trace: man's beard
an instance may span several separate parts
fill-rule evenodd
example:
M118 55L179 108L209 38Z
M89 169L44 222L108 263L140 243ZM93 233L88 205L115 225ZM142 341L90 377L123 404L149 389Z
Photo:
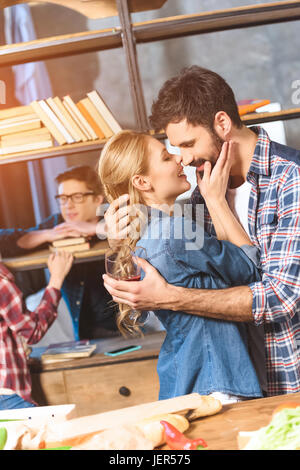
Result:
M225 141L226 140L221 139L216 132L214 128L211 128L210 130L211 136L213 140L213 142L216 148L218 155L218 157L220 153L223 145Z

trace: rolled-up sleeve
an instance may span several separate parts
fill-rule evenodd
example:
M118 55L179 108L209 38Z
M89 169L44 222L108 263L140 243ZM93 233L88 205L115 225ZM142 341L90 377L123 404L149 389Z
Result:
M261 253L262 267L262 278L261 282L256 282L249 285L253 295L253 302L252 307L254 320L257 325L264 323L275 323L287 321L287 317L292 318L297 312L299 308L300 298L300 190L300 171L299 169L289 174L284 185L280 188L279 195L279 205L276 209L276 218L278 218L273 225L277 228L270 236L269 246L264 247ZM271 230L271 226L266 224L265 231ZM271 223L271 219L267 222Z

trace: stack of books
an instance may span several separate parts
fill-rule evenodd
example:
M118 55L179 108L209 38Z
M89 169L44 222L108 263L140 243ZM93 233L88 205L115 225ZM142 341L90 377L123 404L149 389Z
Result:
M57 144L62 145L108 138L122 129L97 91L93 90L77 103L68 95L62 98L56 97L35 101L29 105L0 110L0 155L5 155L48 148Z
M54 241L50 246L50 250L51 252L55 252L59 250L67 251L73 253L81 251L85 251L89 250L90 246L90 243L86 241L85 237L73 237L71 238L63 239Z
M46 349L41 355L41 359L42 363L48 363L59 362L79 358L89 357L94 352L96 348L96 344L91 344L89 340L81 340L79 341L73 341L53 344L49 345Z
M243 116L247 114L256 112L256 108L257 109L264 106L268 104L270 104L270 100L264 99L260 99L254 100L256 99L252 99L248 100L242 100L238 102L238 106L239 116Z

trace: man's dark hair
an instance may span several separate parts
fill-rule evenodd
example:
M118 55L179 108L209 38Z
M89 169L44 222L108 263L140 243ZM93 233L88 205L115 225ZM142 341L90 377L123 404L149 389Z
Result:
M75 180L85 182L89 190L93 191L95 195L102 195L104 194L101 182L99 178L98 174L94 169L89 166L78 166L70 169L58 175L55 180L58 185L68 180L74 179Z
M150 123L153 129L157 132L165 130L168 124L179 122L185 118L189 124L196 125L202 125L211 130L213 130L214 119L217 112L222 111L226 112L236 127L240 128L242 124L238 111L238 107L232 89L221 76L214 72L204 68L195 65L184 69L176 76L166 81L160 91L157 100L153 102L150 119Z

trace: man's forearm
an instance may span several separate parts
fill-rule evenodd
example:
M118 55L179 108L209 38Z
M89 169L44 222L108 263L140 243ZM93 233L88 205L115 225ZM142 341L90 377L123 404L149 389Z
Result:
M26 249L32 249L48 241L48 230L36 230L38 231L33 231L25 234L17 241L17 245L21 248Z
M243 322L253 322L252 305L253 298L251 289L247 286L240 286L223 289L210 290L206 289L194 289L168 285L168 292L165 301L158 308L165 309L171 309L175 311L183 311L190 314L212 318L221 320Z

